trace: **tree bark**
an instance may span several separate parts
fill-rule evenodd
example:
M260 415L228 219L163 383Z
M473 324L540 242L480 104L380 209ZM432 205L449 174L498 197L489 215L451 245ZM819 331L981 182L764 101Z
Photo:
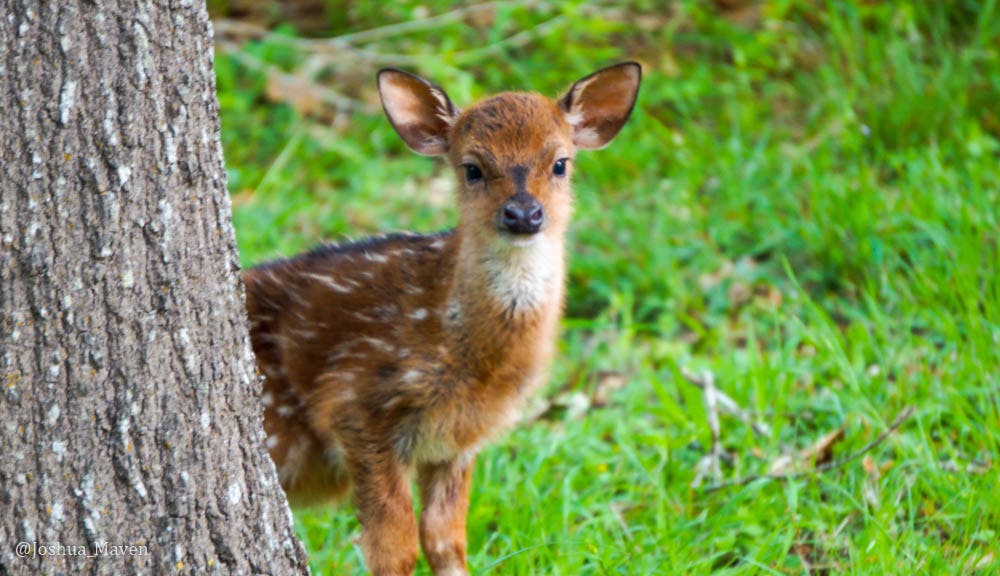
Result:
M259 384L250 347L219 136L210 24L202 1L178 0L168 3L116 0L96 2L0 0L0 199L0 574L243 573L306 573L308 566L272 463L263 447Z

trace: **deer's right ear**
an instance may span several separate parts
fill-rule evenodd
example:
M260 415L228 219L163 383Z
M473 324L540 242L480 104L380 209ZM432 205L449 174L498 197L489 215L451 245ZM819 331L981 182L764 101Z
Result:
M384 110L393 127L409 147L417 153L430 156L447 154L448 150L448 133L458 114L458 110L454 106L443 89L417 76L395 69L382 69L377 76L378 87Z

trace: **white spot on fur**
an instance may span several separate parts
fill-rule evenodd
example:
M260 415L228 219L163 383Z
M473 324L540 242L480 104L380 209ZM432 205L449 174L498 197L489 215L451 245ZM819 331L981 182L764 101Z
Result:
M316 337L316 332L312 330L300 329L290 329L289 333L301 339L306 340L310 340Z
M297 291L293 290L287 290L285 294L291 300L298 306L308 309L312 307L312 303L304 298Z
M347 285L338 283L331 276L313 273L305 273L305 276L315 280L334 291L341 293L348 293L353 291L353 288Z
M380 263L385 263L388 259L386 255L375 253L365 252L365 258L370 261Z
M461 303L457 300L451 300L444 314L443 320L449 323L460 323L463 318Z
M411 319L419 321L427 318L428 314L427 310L423 308L419 308L408 315Z
M288 339L284 335L276 333L264 333L257 335L261 340L267 342L282 346L286 344ZM272 375L272 371L265 370L265 374L270 378Z
M396 349L393 345L381 339L365 336L360 339L360 341L366 343L375 349L384 352L392 352Z
M308 444L304 439L300 439L286 452L283 464L278 471L280 483L287 485L294 482L301 469L308 452Z
M409 383L413 383L420 379L422 374L420 370L414 369L408 369L402 377L402 381Z
M328 359L329 366L335 365L341 361L349 358L362 359L366 358L367 354L361 352L357 352L352 349L364 342L357 340L352 340L339 345L338 345L330 355Z
M337 396L340 402L345 403L350 403L356 400L357 396L356 392L353 388L349 387L343 387L337 392Z
M272 450L278 445L279 439L277 435L271 435L273 436L268 436L265 445L268 450Z
M261 401L263 406L268 407L273 405L274 398L271 392L267 392L262 396Z
M271 380L275 380L284 377L285 371L282 366L275 367L269 366L264 368L264 373L267 378ZM280 343L285 341L285 338L281 337L280 339L275 341Z
M372 316L363 312L351 312L352 316L363 322L374 322L377 320Z
M287 417L291 415L295 412L295 407L286 404L278 407L276 411L279 416L283 417Z

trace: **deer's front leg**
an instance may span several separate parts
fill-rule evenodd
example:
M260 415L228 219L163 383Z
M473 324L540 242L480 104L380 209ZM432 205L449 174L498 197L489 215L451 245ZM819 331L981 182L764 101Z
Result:
M463 456L451 461L432 464L421 464L417 470L423 508L420 520L420 541L426 557L435 575L440 576L466 576L466 520L471 473L474 461L473 457Z
M411 576L418 554L418 534L412 504L412 497L405 468L393 455L373 454L365 456L350 463L354 488L353 496L363 530L361 544L367 566L373 576Z

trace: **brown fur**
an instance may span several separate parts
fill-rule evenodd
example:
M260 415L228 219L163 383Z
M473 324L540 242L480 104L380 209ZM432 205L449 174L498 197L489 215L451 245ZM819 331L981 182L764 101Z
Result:
M554 175L553 163L574 156L579 135L611 140L628 117L638 86L638 65L624 63L584 80L600 90L575 85L561 102L529 93L503 93L459 113L440 89L414 76L392 70L380 72L379 81L387 114L400 135L419 153L447 154L459 180L459 223L457 229L433 235L397 234L344 245L323 247L307 254L253 268L244 273L253 347L264 375L265 432L283 485L292 503L319 503L351 492L363 527L362 546L369 569L379 575L412 573L419 541L435 574L466 574L465 519L473 458L483 443L514 423L525 398L541 384L553 350L564 294L564 238L571 211L570 173ZM505 234L498 220L502 205L520 191L540 202L546 215L542 229L529 239ZM416 470L423 510L418 527L413 514L409 471ZM466 182L464 163L479 166L483 176L478 182Z

